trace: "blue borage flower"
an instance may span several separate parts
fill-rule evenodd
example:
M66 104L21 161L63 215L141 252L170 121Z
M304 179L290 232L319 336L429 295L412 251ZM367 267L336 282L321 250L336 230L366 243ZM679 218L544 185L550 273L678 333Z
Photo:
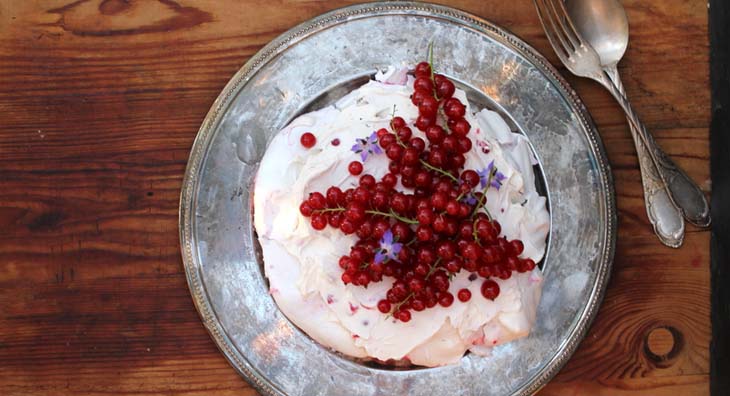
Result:
M383 235L380 241L380 247L376 253L374 260L375 263L382 263L386 261L386 259L391 260L396 260L398 254L401 250L403 245L394 241L393 235L391 231L387 230Z
M480 183L482 188L486 187L488 183L493 187L499 190L502 185L502 182L507 179L501 172L497 171L494 165L494 160L492 160L487 167L482 170L477 171L480 178Z
M356 144L352 146L351 150L355 153L360 155L363 162L367 160L369 154L382 154L382 150L378 144L378 139L377 135L374 130L369 137L356 139Z
M468 193L462 197L461 202L469 205L472 206L476 205L478 201L476 197L473 193Z

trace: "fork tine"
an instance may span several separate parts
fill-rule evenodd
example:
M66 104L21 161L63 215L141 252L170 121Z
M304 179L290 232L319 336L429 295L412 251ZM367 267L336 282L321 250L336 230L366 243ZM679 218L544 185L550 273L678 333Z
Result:
M557 0L558 3L560 3L560 9L564 18L567 23L568 27L566 30L568 34L573 36L577 42L576 46L582 45L585 41L573 24L573 20L568 13L568 11L565 7L565 0Z
M567 59L573 51L573 48L569 46L566 40L560 33L556 23L554 20L554 14L550 12L549 8L550 8L544 0L533 0L537 9L539 18L542 24L548 39L556 53L562 62L566 63Z
M565 37L570 43L569 52L572 52L580 46L580 43L577 39L573 31L565 24L565 20L570 18L563 5L563 0L546 0L544 1L551 4L545 6L548 8L547 12L552 12L553 19L554 19L560 27L556 27ZM562 5L559 11L555 4L556 1Z

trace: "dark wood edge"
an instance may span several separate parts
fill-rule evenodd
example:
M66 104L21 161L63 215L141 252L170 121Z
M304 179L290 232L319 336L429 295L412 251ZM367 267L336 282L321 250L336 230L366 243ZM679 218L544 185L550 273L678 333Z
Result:
M710 0L709 15L710 48L711 54L710 74L712 89L712 119L710 137L712 193L711 201L713 224L711 235L711 301L712 339L710 347L711 355L711 394L718 396L730 395L730 316L730 2L726 0Z

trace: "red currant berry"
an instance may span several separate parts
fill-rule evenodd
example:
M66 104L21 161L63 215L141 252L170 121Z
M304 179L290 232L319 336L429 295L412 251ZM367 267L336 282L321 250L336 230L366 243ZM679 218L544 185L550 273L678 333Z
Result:
M464 262L463 267L466 271L472 272L477 271L477 270L479 267L478 262L472 260L468 260Z
M381 128L377 130L376 135L378 139L379 139L384 136L390 133L386 128Z
M457 257L454 258L446 262L445 267L450 273L458 273L461 269L462 265L462 261Z
M401 117L399 116L395 116L391 121L391 125L394 130L398 130L398 129L406 126L407 124L405 120Z
M449 200L446 206L446 211L450 216L454 216L458 215L460 209L460 205L458 201L451 199L453 200Z
M493 300L497 298L500 292L500 287L495 281L491 280L486 280L481 287L481 292L484 297L490 300Z
M395 175L399 174L401 169L401 164L395 161L391 161L388 166L389 172Z
M370 201L371 195L370 191L365 188L361 186L355 189L353 194L353 198L354 200L363 204L367 204Z
M414 188L416 187L414 178L411 174L411 176L406 176L404 175L401 180L401 185L402 183L403 187L410 188Z
M477 172L473 170L469 169L470 170L465 170L461 175L461 180L465 182L468 186L472 187L472 188L477 186L480 182L480 178Z
M431 75L431 68L428 62L421 62L416 65L414 73L417 78L420 77L430 77Z
M399 320L405 323L410 321L411 319L411 313L407 310L399 310L396 315L393 315Z
M436 82L436 91L439 98L448 98L452 97L455 91L455 87L453 82L446 80Z
M422 115L430 117L435 117L437 113L439 105L438 101L431 96L429 97L425 97L418 106L419 112Z
M452 305L454 300L454 296L451 293L447 292L443 292L439 298L438 301L439 305L443 307L448 307Z
M351 222L359 224L363 220L365 216L365 208L360 202L354 201L349 203L347 208L344 212L346 219L351 221Z
M424 277L427 275L430 269L429 265L428 265L424 263L418 263L414 268L414 273L417 275Z
M394 134L388 133L379 138L379 142L380 146L384 149L386 149L396 143L396 138Z
M340 213L333 213L328 216L328 224L333 227L335 228L339 228L340 227L343 220L343 215Z
M426 188L430 187L432 182L432 177L431 175L428 171L422 170L417 173L416 174L414 178L415 184L420 187Z
M468 121L464 119L460 119L455 122L454 127L450 129L454 134L460 137L466 137L471 128L471 126Z
M460 289L457 293L457 295L458 299L462 302L466 302L470 300L471 296L471 294L470 290L466 289Z
M408 283L408 287L410 291L411 292L416 293L423 289L425 287L425 283L423 279L419 278L412 278Z
M427 129L435 124L436 118L431 116L421 115L419 115L416 121L415 126L421 131L426 131Z
M458 146L458 140L456 136L454 135L449 135L444 138L444 139L441 146L448 152L457 152Z
M365 220L358 228L356 232L356 234L359 238L364 239L365 239L371 236L373 232L374 227L371 221L367 220Z
M419 154L417 150L409 147L404 150L402 159L402 163L405 165L414 165L418 163L419 163Z
M444 104L444 111L447 117L454 119L459 119L464 117L465 113L465 107L458 99L454 98L449 98Z
M414 84L414 90L417 91L421 90L422 91L430 92L432 93L434 89L434 85L432 79L431 81L430 76L428 77L419 77L415 79Z
M398 222L392 226L392 231L394 238L400 241L406 241L410 238L412 231L406 223Z
M417 221L422 225L430 225L433 221L435 217L435 215L433 211L429 209L421 209L423 210L418 210L416 217Z
M414 311L418 312L422 311L426 309L426 305L424 301L419 299L413 299L411 302L411 307Z
M311 223L312 227L316 230L322 230L326 227L327 223L327 217L322 214L316 213L318 214L313 214L311 218Z
M465 137L459 137L457 140L457 152L461 153L462 154L466 153L470 151L472 147L472 142L469 138Z
M449 283L447 275L442 272L436 272L431 278L431 283L437 291L447 291L449 287Z
M387 299L383 299L378 302L377 307L380 312L386 314L390 312L391 308L391 304Z
M425 148L425 142L422 138L418 137L415 137L411 139L409 143L409 147L411 147L415 149L419 153L423 152Z
M495 248L491 247L486 247L482 249L481 260L486 264L492 264L497 263L500 259L500 258L497 253Z
M420 90L416 90L411 96L411 101L414 105L418 106L425 98L433 96L431 92Z
M445 260L450 260L455 256L456 252L456 247L452 241L443 241L438 245L437 252L438 256Z
M440 215L437 215L432 223L432 227L435 232L440 233L445 233L447 226L447 221L445 217L443 215L439 214Z
M481 256L481 252L479 246L473 242L468 242L461 251L463 257L468 260L477 260Z
M410 127L404 126L405 127L398 128L397 131L398 138L403 142L405 143L409 142L412 136L412 131Z
M352 234L356 231L356 227L355 223L350 220L346 218L344 219L343 219L340 225L340 230L346 235Z
M404 213L407 209L408 202L406 196L401 193L396 193L391 196L390 201L390 205L393 210L398 213Z
M516 256L520 255L524 250L524 245L521 240L517 239L510 241L510 252Z
M445 164L447 160L447 156L445 152L441 149L433 149L429 154L428 158L428 162L432 165L436 167L440 167L444 165Z
M402 155L403 155L403 149L400 145L396 144L390 144L385 151L387 157L392 160L394 161L398 161L400 160Z
M325 197L321 193L317 192L312 192L314 193L310 193L308 198L308 202L311 207L316 210L324 209L326 207L327 201Z
M430 227L419 225L416 231L416 236L419 241L423 241L423 242L431 240L433 236L433 232Z
M352 161L348 166L348 170L350 174L356 176L361 174L363 170L363 164L358 161Z
M389 197L387 193L381 191L377 191L373 196L371 202L373 207L380 210L385 209L387 208Z
M352 283L353 278L352 275L346 272L344 272L341 276L341 278L342 282L346 285L350 283Z
M300 140L301 145L306 148L308 149L312 147L316 144L316 137L310 132L305 132L305 133L301 135Z
M328 205L332 207L339 205L344 199L344 194L340 188L335 186L330 186L326 191L326 200Z
M458 230L458 224L456 220L454 219L448 219L446 222L446 226L444 232L447 235L452 236L457 234Z
M426 137L430 143L435 144L441 144L446 135L446 133L442 127L437 125L435 125L430 127L425 130Z
M300 212L303 216L308 217L312 215L313 211L313 209L308 202L309 201L305 201L300 204Z
M366 175L361 176L359 181L359 185L366 188L371 189L375 186L376 182L375 177L369 174L364 174Z
M466 160L464 155L459 153L458 153L451 156L450 161L452 167L456 169L462 169L464 165Z
M433 249L427 246L421 246L417 251L417 262L424 263L428 265L432 264L436 258Z

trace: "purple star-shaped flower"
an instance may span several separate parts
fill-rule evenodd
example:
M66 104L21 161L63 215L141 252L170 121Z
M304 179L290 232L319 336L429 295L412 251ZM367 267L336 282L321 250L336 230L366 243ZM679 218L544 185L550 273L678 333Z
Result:
M499 190L502 185L502 181L506 180L506 176L497 170L494 164L494 160L492 160L485 169L478 171L477 172L480 178L480 184L482 188L486 187L488 183L493 187Z
M394 242L393 233L388 229L383 235L380 241L380 247L376 253L374 260L374 262L378 263L382 263L386 261L386 259L391 260L396 260L398 254L402 248L402 244Z
M506 178L501 172L497 171L492 181L491 182L491 186L496 188L498 191L502 185L502 182L507 179Z
M467 204L473 206L477 203L477 199L474 195L473 193L467 193L461 200L462 202Z
M378 139L377 135L374 130L369 137L356 139L356 144L352 146L351 151L355 152L356 154L360 154L362 161L366 161L369 154L380 154L383 152L378 143Z

